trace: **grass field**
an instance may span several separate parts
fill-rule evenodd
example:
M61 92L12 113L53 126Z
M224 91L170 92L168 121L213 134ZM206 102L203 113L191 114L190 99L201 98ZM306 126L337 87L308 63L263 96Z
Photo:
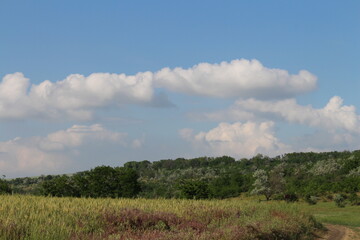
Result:
M156 200L134 199L88 199L66 198L53 198L15 195L11 196L1 195L0 200L0 239L122 239L235 239L311 239L313 231L320 227L315 220L301 210L302 206L277 202L258 202L251 200L241 200L237 199L200 201L190 200Z
M309 205L305 203L298 203L299 207L307 211L315 217L316 219L322 223L336 224L341 225L360 228L360 206L352 206L348 205L344 208L340 208L335 206L334 202L320 202L315 205Z

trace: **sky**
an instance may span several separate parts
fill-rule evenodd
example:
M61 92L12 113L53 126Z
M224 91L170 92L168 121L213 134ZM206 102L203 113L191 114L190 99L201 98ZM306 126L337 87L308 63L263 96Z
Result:
M257 154L275 156L291 152L320 151L339 151L360 149L360 27L360 2L356 0L337 1L333 0L274 0L176 1L154 0L94 1L1 0L0 8L0 173L8 178L77 172L103 165L120 166L129 161L156 160L208 156L213 157L227 155L236 159L249 158Z

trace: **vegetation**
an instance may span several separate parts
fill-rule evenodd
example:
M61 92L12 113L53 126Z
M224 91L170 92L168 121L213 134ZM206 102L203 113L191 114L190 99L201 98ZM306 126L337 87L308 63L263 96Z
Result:
M360 204L360 200L357 194L360 190L360 150L354 151L314 153L291 153L278 156L272 158L259 154L249 159L236 160L230 156L216 157L204 157L189 159L180 158L173 160L169 159L151 162L147 161L125 163L123 167L114 168L105 166L97 167L91 170L70 175L52 176L41 176L37 178L17 178L8 181L14 193L59 196L90 197L112 197L173 198L202 199L224 199L238 196L245 193L264 195L266 199L293 201L302 199L311 204L316 204L319 197L329 196L329 200L334 200L333 196L339 193L343 199L339 206L350 204L356 205Z
M181 197L194 198L204 198L207 194L207 198L226 198L238 196L242 193L251 193L264 195L268 199L284 199L291 196L292 199L301 198L310 198L315 199L321 196L331 195L337 193L349 196L360 191L360 174L357 174L360 166L360 151L346 152L311 153L292 153L272 158L261 155L254 156L253 158L237 160L227 156L214 158L207 157L188 159L163 160L152 162L147 161L127 163L123 166L136 170L140 177L139 181L142 187L139 196L147 198L177 198ZM184 180L203 189L201 196L195 196L187 193L188 189L183 187Z
M359 228L360 226L360 206L348 205L344 208L339 208L334 202L326 201L320 201L315 205L309 205L303 202L295 203L299 208L313 215L319 222L331 224L342 225L350 227Z
M345 207L345 199L343 195L341 194L336 194L334 197L334 201L337 207Z
M6 194L11 193L11 189L7 181L0 179L0 194Z
M68 196L79 197L91 197L95 198L102 197L109 197L113 198L120 197L126 197L130 198L136 196L140 190L137 173L131 169L118 167L114 168L107 166L100 166L91 170L75 174L71 176L64 175L55 177L42 183L42 194L46 195L62 197Z
M213 158L209 157L154 161L128 162L122 167L100 166L90 170L69 175L42 176L33 178L0 179L0 239L215 239L312 239L314 231L322 227L317 221L359 227L360 183L360 151L346 152L308 153L292 153L272 158L258 154L252 158L236 160L227 156ZM247 200L240 200L237 196L247 196ZM44 196L24 196L19 194L40 195ZM268 201L253 201L260 198ZM260 195L254 198L249 194Z
M266 198L266 200L269 200L272 194L272 188L269 179L269 177L265 170L259 169L261 170L256 170L253 176L254 176L255 180L254 185L253 183L254 189L252 190L252 194L263 194Z
M313 231L322 227L309 215L301 211L295 205L278 202L257 202L237 199L227 200L188 200L174 199L170 200L130 199L118 199L104 198L100 199L88 198L65 198L10 195L1 195L0 199L1 203L0 220L0 239L14 240L23 239L60 239L154 239L243 239L311 239Z

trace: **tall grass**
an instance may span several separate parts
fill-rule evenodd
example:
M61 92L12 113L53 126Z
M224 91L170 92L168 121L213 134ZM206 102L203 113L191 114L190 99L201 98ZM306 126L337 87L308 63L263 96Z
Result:
M53 239L201 239L312 239L311 233L320 226L313 218L294 205L283 203L270 203L231 199L232 200L178 200L120 199L91 199L69 198L57 198L15 195L11 196L1 195L0 200L0 239Z

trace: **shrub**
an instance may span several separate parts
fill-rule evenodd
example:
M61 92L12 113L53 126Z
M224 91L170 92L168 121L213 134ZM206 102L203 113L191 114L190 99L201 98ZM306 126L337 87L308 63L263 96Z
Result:
M334 201L336 205L336 206L341 208L345 207L345 199L344 195L340 194L336 194L334 197Z
M288 193L284 195L284 200L287 202L294 202L298 201L298 196L294 193Z
M348 200L350 203L350 204L354 206L355 205L360 205L360 197L354 192L352 193L351 193L348 199Z
M309 205L313 205L317 204L318 198L316 196L306 195L305 200Z
M187 199L205 199L209 197L209 188L207 183L203 181L197 180L185 180L179 185L179 189L184 197Z
M285 196L281 194L274 194L272 198L272 200L285 200Z
M12 190L11 189L9 185L5 180L1 179L0 180L0 194L4 194L4 193L6 194L11 193Z

